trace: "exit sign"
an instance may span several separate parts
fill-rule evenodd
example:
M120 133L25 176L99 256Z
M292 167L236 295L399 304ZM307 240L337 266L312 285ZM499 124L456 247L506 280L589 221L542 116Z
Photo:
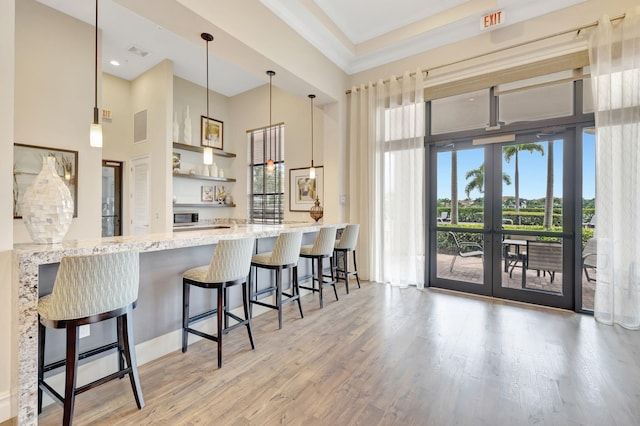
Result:
M498 10L486 14L481 17L481 30L487 30L492 29L501 25L505 23L505 14L503 10Z

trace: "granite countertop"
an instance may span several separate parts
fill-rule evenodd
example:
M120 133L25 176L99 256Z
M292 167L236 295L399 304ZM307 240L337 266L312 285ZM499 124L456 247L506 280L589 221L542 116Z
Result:
M230 225L219 223L206 223L176 232L158 233L154 234L73 240L65 240L57 244L20 243L14 245L14 254L19 257L26 256L35 256L40 257L40 263L57 262L62 256L137 250L144 252L196 246L214 244L223 239L237 239L250 237L257 238L265 238L274 237L283 231L296 229L305 232L316 232L323 225L311 222L299 222L277 225L249 224Z

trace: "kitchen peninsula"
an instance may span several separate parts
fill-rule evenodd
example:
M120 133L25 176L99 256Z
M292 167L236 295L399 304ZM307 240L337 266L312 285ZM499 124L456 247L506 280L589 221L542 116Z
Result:
M19 281L12 287L17 290L14 299L18 305L18 424L23 425L36 425L38 421L37 412L37 303L40 296L50 292L60 260L65 256L117 252L135 250L140 251L140 287L135 315L135 335L137 351L140 344L179 332L181 325L182 272L192 267L209 263L215 244L224 239L256 238L256 251L268 251L279 233L289 230L298 230L304 233L303 244L310 244L321 225L312 223L293 223L280 225L233 224L227 229L211 229L147 235L64 241L59 244L18 244L14 245L13 260L14 276ZM139 365L180 347L177 338L168 348L159 344L150 345L156 353L150 356L138 356ZM92 325L90 337L82 342L92 344L90 339L108 337L107 333ZM202 299L201 303L204 307L208 301ZM230 303L232 308L236 305L232 299ZM58 352L63 351L64 347L58 347ZM104 344L99 339L96 344Z

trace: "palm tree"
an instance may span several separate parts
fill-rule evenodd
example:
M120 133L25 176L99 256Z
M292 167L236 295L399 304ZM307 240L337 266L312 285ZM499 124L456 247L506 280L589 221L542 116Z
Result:
M526 143L522 144L510 145L503 148L503 152L505 157L505 160L508 164L512 158L516 158L514 163L515 167L514 179L515 189L515 213L519 212L520 205L519 190L519 170L518 153L521 151L527 151L532 154L537 151L544 155L544 148L540 145L536 143Z
M468 180L472 178L465 187L465 192L468 198L470 198L470 192L476 189L481 193L484 193L484 162L477 169L469 170L464 177ZM503 182L507 185L511 185L511 179L509 175L505 172L503 172L502 177Z
M554 175L553 171L554 153L554 141L549 139L548 144L548 150L547 173L547 180L545 204L544 209L544 217L543 226L547 229L551 228L553 224L553 215L554 199L553 195Z
M451 207L450 216L451 224L458 224L458 195L457 172L457 152L454 148L451 153L452 153L451 160Z

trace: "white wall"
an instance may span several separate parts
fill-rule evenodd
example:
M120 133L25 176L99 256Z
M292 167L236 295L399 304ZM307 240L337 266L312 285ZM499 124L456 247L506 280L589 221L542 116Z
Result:
M132 148L133 122L133 115L131 107L131 82L109 74L102 74L102 108L111 110L111 120L102 120L103 134L103 147L102 151L103 159L122 162L122 217L121 222L123 235L129 235L129 210L130 206L129 199L129 175L128 171L130 164L129 152Z
M309 99L302 99L281 90L274 83L272 94L272 124L284 122L285 130L285 150L284 154L286 171L284 221L312 221L307 212L289 212L289 190L287 186L290 169L309 167L311 160L311 112ZM230 135L236 149L237 157L235 161L237 171L244 167L244 172L237 176L234 192L234 197L238 205L237 210L240 217L247 217L248 166L249 162L248 153L247 130L269 126L269 84L233 97L230 101L231 122L227 135ZM314 107L314 165L319 166L324 165L324 117L321 109ZM325 195L333 190L325 184ZM244 197L241 205L237 202Z
M78 183L77 216L73 220L65 239L71 239L99 237L102 233L99 218L101 214L101 193L92 189L101 187L101 149L89 147L89 125L93 121L94 87L94 30L91 26L57 12L32 0L16 1L15 112L14 139L16 143L74 150L78 151ZM14 243L31 241L22 219L14 220Z
M162 233L172 228L171 185L171 150L173 101L173 63L167 59L160 63L137 78L132 83L132 114L147 109L147 138L144 142L134 143L131 137L132 147L130 151L130 157L149 155L150 159L150 178L152 195L149 200L150 217L149 222L149 233Z
M0 305L0 352L0 423L16 415L15 398L12 403L11 390L17 381L17 371L13 367L17 362L16 333L14 332L18 310L14 309L16 297L11 285L12 281L11 261L13 242L13 212L11 203L3 201L0 205L0 237ZM13 105L14 101L14 52L15 41L14 37L15 7L13 1L0 2L0 86L3 94L0 98L0 150L5 154L0 156L0 182L12 182L14 115ZM12 186L4 183L0 188L0 200L12 200Z

